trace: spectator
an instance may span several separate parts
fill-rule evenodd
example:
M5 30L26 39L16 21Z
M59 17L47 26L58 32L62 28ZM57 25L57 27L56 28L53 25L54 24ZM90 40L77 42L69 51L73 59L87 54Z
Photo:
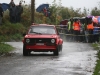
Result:
M15 5L14 1L12 0L11 1L9 4L10 6L9 10L10 22L12 22L11 12L12 13L11 11L13 3Z
M13 0L11 0L11 1L9 4L11 8L13 3L14 4L15 4Z
M80 36L79 38L80 32L80 22L77 18L73 24L74 29L74 33L75 37L74 36L75 41L79 42L80 40Z
M11 23L16 23L16 8L15 4L12 4L12 7L10 9L10 19Z
M47 17L48 16L47 12L48 14L46 6L43 10L44 15Z
M1 2L0 4L0 26L2 24L2 20L3 14L3 10L1 6Z
M68 30L70 33L71 27L71 19L70 19L67 24L68 24Z
M80 42L86 42L85 35L84 37L85 33L85 26L86 26L85 22L85 18L81 18L80 21L81 24L80 29Z
M87 28L89 35L89 43L92 43L93 41L93 28L94 28L92 20L91 19L88 23Z
M99 32L100 28L98 24L99 23L94 23L93 36L93 42L99 42Z
M47 17L49 17L50 19L51 13L49 9L47 11Z
M80 30L80 42L85 42L85 36L82 36L86 34L84 32L85 30L85 23L81 23Z
M19 22L21 21L21 15L23 12L23 8L21 4L23 3L20 2L16 9L16 21Z
M69 35L67 36L70 42L72 39L70 33L71 35L71 19L70 19L67 24L68 28L67 26L68 32Z

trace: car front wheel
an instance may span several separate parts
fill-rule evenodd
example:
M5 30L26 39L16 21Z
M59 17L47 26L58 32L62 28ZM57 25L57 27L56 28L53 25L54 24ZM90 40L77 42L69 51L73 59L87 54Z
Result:
M54 52L53 51L54 55L58 56L59 54L59 47L57 47L57 48Z
M28 56L29 52L26 50L25 45L23 45L23 56Z

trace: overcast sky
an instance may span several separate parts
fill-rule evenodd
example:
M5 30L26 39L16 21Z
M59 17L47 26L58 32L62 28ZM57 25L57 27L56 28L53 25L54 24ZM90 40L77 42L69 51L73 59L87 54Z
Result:
M69 7L71 7L71 5L74 9L79 8L84 8L85 7L90 9L96 6L98 6L98 2L100 2L100 0L61 0L62 6ZM41 4L46 3L53 4L51 3L55 0L35 0L35 4L36 6L34 7L37 7ZM0 0L1 3L8 3L12 0ZM21 0L14 0L15 4L19 4L17 3ZM25 3L30 3L32 1L30 0L24 0L27 2ZM56 0L58 4L58 2L60 0Z

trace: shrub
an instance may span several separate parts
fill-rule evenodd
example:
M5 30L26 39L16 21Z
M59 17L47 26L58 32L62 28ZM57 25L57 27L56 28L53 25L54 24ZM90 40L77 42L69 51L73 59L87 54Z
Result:
M5 43L0 43L0 55L8 53L14 49L13 47Z
M13 34L20 33L24 33L26 29L21 23L15 23L17 24L10 23L8 20L6 23L1 26L0 27L0 34L3 35Z

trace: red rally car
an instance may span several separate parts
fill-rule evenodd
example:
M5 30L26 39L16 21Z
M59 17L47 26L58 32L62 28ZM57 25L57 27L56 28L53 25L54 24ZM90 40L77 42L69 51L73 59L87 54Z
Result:
M23 56L26 56L30 54L32 52L30 51L39 52L49 52L49 51L54 53L54 55L59 55L59 51L61 51L62 50L63 40L61 39L59 34L55 26L56 25L50 25L42 24L38 24L36 25L31 25L27 33L27 34L24 35L23 44Z

